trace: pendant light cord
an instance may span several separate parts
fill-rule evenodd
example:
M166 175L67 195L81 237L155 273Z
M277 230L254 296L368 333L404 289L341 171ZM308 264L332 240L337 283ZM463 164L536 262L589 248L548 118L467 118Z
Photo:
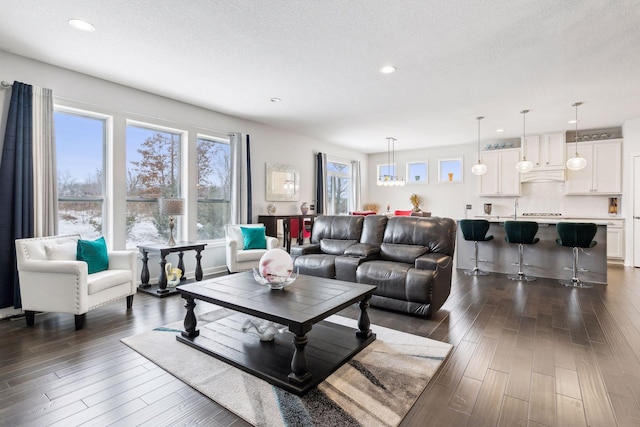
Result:
M523 116L523 131L522 144L526 144L526 114L531 110L522 110L521 113ZM526 161L526 155L524 149L523 152L523 161Z
M477 159L479 165L480 163L480 122L483 118L484 120L484 116L477 116L476 119L478 123L478 127L477 150Z
M577 102L572 105L575 106L575 157L579 156L577 148L578 140L578 107L583 103L581 102Z

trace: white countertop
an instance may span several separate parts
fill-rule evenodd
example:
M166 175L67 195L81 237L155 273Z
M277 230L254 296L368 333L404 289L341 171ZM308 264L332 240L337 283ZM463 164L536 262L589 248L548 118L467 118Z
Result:
M546 217L534 216L518 216L516 220L529 221L534 221L541 224L556 224L560 222L590 222L599 225L613 225L612 220L624 220L624 218L618 216L606 217L589 217L581 216L583 217L567 216L550 216ZM473 218L485 219L490 222L501 222L513 220L513 216L478 215Z

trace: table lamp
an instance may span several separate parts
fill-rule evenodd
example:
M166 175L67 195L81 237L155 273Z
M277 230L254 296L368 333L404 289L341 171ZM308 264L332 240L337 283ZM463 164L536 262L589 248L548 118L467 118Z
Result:
M174 215L184 215L184 204L185 200L181 198L159 198L159 205L160 215L169 215L169 219L170 237L166 245L173 246L176 244L173 236L174 220Z

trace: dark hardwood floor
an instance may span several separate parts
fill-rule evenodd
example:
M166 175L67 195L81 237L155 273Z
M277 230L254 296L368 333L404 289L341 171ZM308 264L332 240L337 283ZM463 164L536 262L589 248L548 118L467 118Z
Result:
M372 323L451 343L455 346L452 354L403 421L402 426L640 426L640 269L609 266L609 285L585 289L568 289L546 279L525 283L511 282L501 274L475 278L459 273L454 275L451 297L433 319L427 320L371 308ZM172 425L238 426L247 424L119 342L121 338L184 318L183 300L178 297L159 299L138 293L131 311L126 310L124 300L88 312L85 329L75 332L73 316L48 313L37 316L35 327L27 328L23 320L0 320L0 426L145 425L151 426ZM349 307L341 315L356 318L357 307ZM204 313L207 308L203 302L196 308Z

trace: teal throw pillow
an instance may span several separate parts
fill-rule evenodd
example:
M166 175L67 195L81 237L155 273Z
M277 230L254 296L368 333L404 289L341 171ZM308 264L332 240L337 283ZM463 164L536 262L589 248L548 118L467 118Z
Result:
M108 270L109 264L106 243L103 236L93 241L78 239L77 248L76 259L80 261L85 261L88 265L88 273L91 274L105 270Z
M266 242L265 227L240 227L242 232L244 249L266 249Z

